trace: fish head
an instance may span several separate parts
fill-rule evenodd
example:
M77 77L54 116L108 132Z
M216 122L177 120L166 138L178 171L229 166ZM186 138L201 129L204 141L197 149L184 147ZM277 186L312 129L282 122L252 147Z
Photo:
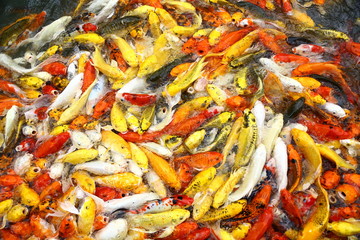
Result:
M172 197L173 199L174 204L182 207L184 206L188 206L192 205L192 204L194 200L194 199L185 195L176 195Z

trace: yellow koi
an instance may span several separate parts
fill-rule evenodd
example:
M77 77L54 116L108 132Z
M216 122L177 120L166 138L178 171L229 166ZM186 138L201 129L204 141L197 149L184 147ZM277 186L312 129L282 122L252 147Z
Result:
M73 183L79 186L85 191L90 193L93 194L95 193L95 188L96 188L94 179L85 171L76 171L71 175L71 179Z
M79 212L77 224L79 233L81 234L88 235L90 234L94 223L96 210L96 205L94 200L90 197L86 197L84 200Z
M100 176L94 177L95 182L102 186L104 186L121 189L126 190L132 190L136 188L142 183L142 179L134 174L129 172L124 172L126 173L120 173L112 175L104 176Z
M104 44L105 40L104 38L99 35L95 33L87 33L83 34L80 34L72 38L76 41L82 43L90 43L98 45L100 45Z
M90 161L94 159L98 156L98 150L94 149L80 149L66 155L58 161L74 164L80 164L85 162Z
M245 207L247 205L247 201L244 199L242 199L235 202L231 203L225 207L216 209L208 212L200 219L199 218L199 222L211 222L219 220L226 219L233 217L240 213Z
M101 132L102 138L102 144L107 148L113 151L120 153L126 158L131 158L131 153L129 145L123 138L111 131L103 131Z
M313 139L305 132L295 128L291 130L291 134L296 144L304 155L306 160L308 161L310 166L306 171L306 174L297 188L297 190L304 190L308 188L315 180L317 178L320 176L321 172L322 161L319 149L317 147Z
M127 131L127 123L123 112L120 105L118 103L114 103L111 110L110 114L111 124L115 130L119 132L123 132Z
M204 189L211 183L214 178L216 173L216 169L214 167L210 167L198 173L192 180L188 186L184 191L183 194L188 196L190 197L194 197L196 193L203 190Z
M38 194L31 188L25 183L23 183L17 187L16 190L19 194L21 199L21 203L28 206L37 206L40 202L40 198Z

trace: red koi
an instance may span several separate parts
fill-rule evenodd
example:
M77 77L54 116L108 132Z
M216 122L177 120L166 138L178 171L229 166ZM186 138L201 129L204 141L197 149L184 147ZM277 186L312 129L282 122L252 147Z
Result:
M33 187L32 187L36 192L40 194L47 186L51 184L52 180L49 175L48 173L44 173L35 178L33 182Z
M293 54L279 53L274 56L273 59L276 62L284 62L286 63L293 62L297 63L302 64L308 63L310 61L309 58L302 56Z
M64 132L62 133L61 133L48 139L42 143L37 147L33 153L34 157L38 158L42 158L54 153L55 153L62 149L62 148L68 140L70 137L70 133L68 132Z
M110 91L96 104L94 108L94 112L92 116L93 118L98 119L110 110L113 105L115 101L115 97L116 93L115 91Z
M267 207L262 213L257 220L252 226L245 238L245 240L259 240L264 235L266 231L271 225L273 221L273 211L272 207Z
M97 26L91 23L87 23L82 25L82 30L87 33L90 32L95 32L97 30Z
M93 83L96 77L96 70L94 66L92 64L92 60L90 60L86 62L84 69L84 75L83 79L82 92L85 92L88 87Z
M211 232L210 228L203 227L193 231L185 237L179 239L184 240L204 240L210 237L211 233Z
M47 118L47 113L48 107L44 106L44 107L37 108L34 112L37 116L39 120L43 120Z
M180 163L180 165L178 169L177 174L181 182L182 189L185 189L188 185L194 176L195 174L194 172L188 164L184 163Z
M47 72L51 74L52 75L66 75L67 71L67 66L64 64L60 62L54 62L43 66L42 69L42 70Z
M343 178L344 182L358 187L360 188L360 174L354 173L347 173L343 175Z
M303 120L298 121L308 127L308 131L311 135L316 136L319 140L324 141L328 141L345 139L349 139L354 137L354 133L350 132L352 131L346 131L341 127L333 125L322 124Z
M105 227L109 222L109 217L102 215L97 215L95 218L94 222L93 227L95 231L98 230L99 230Z
M116 198L117 194L117 192L114 188L106 187L96 187L95 195L104 200L105 201L107 201Z
M40 217L40 216L33 214L30 218L30 224L32 228L33 232L33 234L37 237L41 239L46 239L54 237L56 234L52 229L50 223Z
M352 205L346 207L342 207L331 209L330 213L330 217L329 220L332 221L339 221L344 219L353 218L357 219L360 218L360 206L356 204L352 204Z
M332 189L336 187L339 183L341 178L338 172L337 171L333 171L329 170L325 172L321 175L320 182L323 188L328 189Z
M295 192L293 195L294 200L299 209L302 214L308 213L308 212L315 203L316 202L316 198L315 198L310 194L302 192Z
M352 42L354 41L348 41L350 42L346 42L345 49L346 47L346 50L352 54L357 55L355 56L360 56L360 43Z
M163 8L163 7L160 1L158 0L132 0L131 3L142 3L140 4L151 6L157 8Z
M22 140L19 145L14 149L17 151L21 151L30 152L34 151L36 142L37 140L34 138L27 138L23 140Z
M283 12L287 13L291 13L293 8L290 0L282 0L282 8Z
M207 37L203 37L197 38L191 37L188 41L184 43L182 47L182 51L187 54L196 53L200 56L204 56L205 55L210 51L211 47L209 43L209 41Z
M42 89L42 93L45 94L56 96L59 94L58 90L54 87L51 85L45 85Z
M167 237L163 238L163 240L176 240L182 238L180 237L185 237L198 228L198 224L195 222L183 222L175 227L175 229L171 235Z
M140 106L145 106L150 105L156 102L156 95L144 94L125 93L122 94L123 99L129 102L130 104Z
M45 187L42 191L39 197L40 197L41 200L48 197L53 198L55 198L62 194L62 186L60 181L55 181Z

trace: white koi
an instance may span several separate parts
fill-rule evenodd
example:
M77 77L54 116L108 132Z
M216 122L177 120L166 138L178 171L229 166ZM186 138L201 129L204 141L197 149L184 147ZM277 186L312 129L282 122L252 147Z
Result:
M145 177L151 189L158 194L160 198L162 198L166 197L167 191L166 187L164 183L160 178L154 171L150 170L148 171L150 172L146 173Z
M12 106L8 111L6 115L5 124L4 136L5 135L4 141L5 145L4 147L6 147L10 144L12 140L15 136L18 125L19 119L19 107L17 106Z
M254 153L251 158L249 166L247 167L247 171L238 189L231 194L229 196L228 200L232 202L236 201L246 196L251 193L253 189L259 180L261 176L262 171L266 161L266 152L267 152L264 144L260 144L256 149Z
M128 230L128 225L126 220L124 219L118 218L120 219L115 219L109 222L105 227L98 231L94 233L95 235L95 239L98 240L122 240L126 238Z
M161 121L157 122L153 122L153 123L149 129L149 131L158 131L164 129L164 127L168 125L172 120L173 115L175 111L173 108L176 105L180 102L181 98L181 92L179 92L179 93L172 97L168 95L166 96L167 106L167 107L160 110L164 112L160 113L166 117L163 117ZM156 118L154 118L154 121L156 121Z
M144 147L150 151L151 151L163 157L171 157L173 153L168 148L156 143L152 142L148 142L144 143L139 144Z
M126 171L124 170L127 170L118 164L114 163L104 162L99 160L95 160L95 161L86 162L81 164L77 164L74 168L74 170L85 170L93 174L98 175L110 175L122 172Z
M13 168L16 174L20 175L20 176L26 173L29 169L31 165L31 160L33 159L33 155L28 153L25 153L24 155L17 157L14 161L14 168Z
M18 45L21 46L31 43L31 49L36 51L50 41L56 39L59 35L65 31L65 27L69 24L72 19L72 17L68 16L64 16L54 21L48 25L44 27L33 37L25 40Z
M92 20L95 23L99 23L105 21L105 20L110 18L114 14L116 7L117 3L118 5L118 0L109 0L106 4L97 14Z
M356 157L360 155L360 142L354 139L342 139L344 140L340 140L340 144L341 144L346 147L349 153L352 157Z
M61 162L57 162L53 164L52 164L49 170L49 174L50 178L55 179L57 179L61 177L64 170L64 166L65 164Z
M66 87L58 96L55 100L50 106L48 110L55 109L63 108L69 105L70 105L71 102L80 91L81 94L81 89L83 82L83 73L80 73L73 78Z
M328 113L338 118L342 118L346 116L346 114L345 110L338 105L330 102L326 102L325 104L319 105L319 107Z
M92 115L94 110L94 107L106 93L108 91L107 82L105 75L101 75L98 77L98 81L95 85L90 94L86 104L86 114L88 115Z
M265 117L265 108L262 102L258 101L256 101L254 106L252 110L251 111L254 115L256 120L256 124L258 129L258 134L257 145L261 143L262 141L264 129Z
M92 147L93 145L93 144L88 136L84 132L76 131L72 131L71 134L71 139L73 146L79 149L88 149Z
M274 118L270 119L266 124L264 130L264 135L263 142L261 142L265 145L267 153L267 159L269 159L272 151L274 147L277 136L278 137L283 126L283 116L280 112L279 114L276 114Z
M287 181L288 161L287 149L286 145L283 140L279 137L276 139L275 146L273 152L273 158L275 159L276 179L277 186L278 190L277 192L271 201L274 206L278 204L280 197L280 192L282 189L286 189L287 185Z
M105 213L111 213L119 209L135 209L140 207L145 203L152 200L159 199L159 196L155 193L143 193L139 194L136 194L118 199L114 199L104 202L103 211Z

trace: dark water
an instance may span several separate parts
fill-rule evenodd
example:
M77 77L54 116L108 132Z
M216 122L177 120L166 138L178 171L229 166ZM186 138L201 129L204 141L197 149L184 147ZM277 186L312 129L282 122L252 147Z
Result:
M360 0L326 0L326 4L324 6L324 11L319 10L317 7L311 7L307 9L308 14L312 17L319 26L342 31L348 34L356 41L360 41ZM32 13L38 13L44 10L47 14L46 23L51 22L60 17L71 13L76 6L78 1L76 0L0 0L0 28L14 21L19 18ZM296 0L302 4L310 0ZM355 21L359 18L357 25Z
M16 21L16 19L20 18L29 14L38 13L42 11L47 11L46 24L51 22L57 19L62 16L66 15L72 12L75 8L77 4L77 0L0 0L0 27L5 26L10 23Z

